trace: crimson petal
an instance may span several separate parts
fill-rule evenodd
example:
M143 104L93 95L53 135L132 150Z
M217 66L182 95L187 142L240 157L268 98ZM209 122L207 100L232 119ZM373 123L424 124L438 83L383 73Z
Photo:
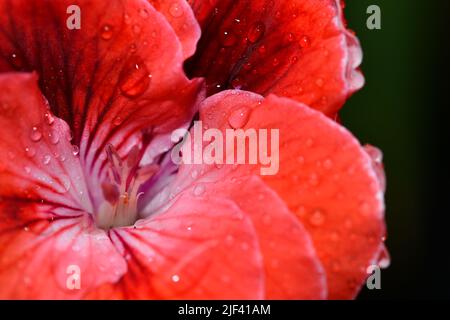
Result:
M254 229L249 219L231 202L227 200L197 197L192 194L184 194L164 212L157 216L137 222L134 227L111 230L111 238L128 262L128 273L117 284L106 284L91 293L87 298L118 299L252 299L262 299L264 292L264 281L261 255Z
M241 1L227 0L189 0L202 28L202 36L199 43L197 52L186 68L191 75L206 77L210 94L228 88L243 89L265 95L271 93L295 99L325 113L333 117L343 104L348 96L363 85L363 77L357 69L361 61L361 52L358 41L354 35L346 29L339 0L245 0Z
M0 17L0 72L16 70L38 72L40 89L49 102L53 113L67 122L73 133L73 143L80 147L80 156L83 160L87 176L95 178L89 182L91 190L99 190L97 183L103 172L104 159L100 159L108 143L113 144L121 156L125 156L133 146L141 144L143 128L153 127L153 135L163 134L189 121L195 111L195 104L202 86L199 80L188 81L182 69L183 53L181 43L167 20L153 8L149 2L137 0L114 0L106 2L89 0L71 0L51 1L23 0L0 0L0 11L9 13ZM81 9L81 30L70 29L67 24L71 19L73 4Z
M221 92L207 99L200 107L200 118L203 122L204 128L219 128L226 136L225 129L256 129L279 130L279 171L272 175L261 176L264 182L274 190L286 204L290 211L296 215L310 234L318 256L326 272L329 298L354 298L367 275L366 271L367 265L377 264L385 234L383 193L384 187L375 170L371 159L365 150L349 132L323 114L287 98L281 98L271 95L266 98L252 93L234 90ZM197 165L198 172L205 176L216 171L225 171L216 175L239 178L261 173L260 169L269 165L242 165L224 165L219 168L215 166ZM182 166L180 172L178 181L174 183L178 188L189 186L187 179L191 166ZM241 117L236 122L236 116ZM229 150L223 154L230 154Z

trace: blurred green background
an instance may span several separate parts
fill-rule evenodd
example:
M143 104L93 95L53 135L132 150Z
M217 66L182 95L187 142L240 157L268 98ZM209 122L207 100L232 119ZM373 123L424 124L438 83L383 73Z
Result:
M449 57L450 1L388 0L346 0L345 14L350 28L355 31L361 42L364 53L362 68L366 79L366 86L351 98L345 106L341 115L344 124L364 143L370 143L383 150L388 189L386 193L388 237L387 243L391 256L391 266L381 273L381 290L362 290L359 299L398 298L450 298L450 278L446 272L450 271L449 220L450 210L446 200L450 197L448 168L449 164L445 152L447 145L447 105L444 96L450 85L445 70ZM375 4L381 8L381 30L369 30L366 26L366 21L369 16L366 12L368 6Z

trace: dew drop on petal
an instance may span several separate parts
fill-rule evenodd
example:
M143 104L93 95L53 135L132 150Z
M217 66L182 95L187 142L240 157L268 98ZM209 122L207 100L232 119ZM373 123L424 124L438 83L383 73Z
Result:
M25 150L26 155L30 158L33 158L35 156L36 152L34 148L32 147L26 147Z
M301 47L304 48L306 48L310 46L310 40L308 36L305 35L301 37L299 42Z
M172 276L171 279L174 283L178 283L180 280L180 276L176 274Z
M30 135L30 139L35 142L37 142L41 140L42 136L42 134L37 127L32 127Z
M312 211L309 217L309 221L312 226L320 226L324 223L325 219L325 215L323 211L319 209L316 209Z
M52 125L53 124L55 120L53 116L49 113L47 111L44 115L44 116L46 120L48 125Z
M241 107L231 112L231 113L228 118L228 122L231 127L235 129L238 129L244 127L247 123L249 119L251 111L248 107Z
M173 2L170 7L169 10L169 12L173 17L178 18L182 16L184 12L183 11L183 10L179 5L177 2Z
M254 43L258 42L264 36L265 30L265 24L259 21L257 22L255 22L251 27L247 35L247 38L249 42Z
M79 147L75 145L72 147L72 153L75 157L76 156L79 154Z
M101 30L101 38L104 40L109 40L111 39L113 35L113 31L111 26L109 25L104 25Z
M389 253L386 248L386 247L383 246L383 248L378 259L378 264L380 267L380 268L384 269L388 267L389 267L390 263L390 257Z
M152 77L147 68L144 64L135 63L128 68L123 71L122 74L121 80L119 84L119 88L123 95L129 98L135 98L143 94L148 88L150 84Z
M47 165L49 164L51 160L51 156L47 154L47 156L46 154L43 158L43 164Z
M140 9L139 11L139 15L143 18L145 19L149 17L149 15L146 9Z
M200 196L204 193L205 189L204 185L200 184L199 184L195 186L193 190L193 194L196 196Z
M58 144L59 140L59 138L58 134L54 131L53 131L49 133L48 136L50 143L55 145Z
M221 35L221 42L224 47L229 47L233 46L237 43L237 39L235 35L230 31L224 31Z

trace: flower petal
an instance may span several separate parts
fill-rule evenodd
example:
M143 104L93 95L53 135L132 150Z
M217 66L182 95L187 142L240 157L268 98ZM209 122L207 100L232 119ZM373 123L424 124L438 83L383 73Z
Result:
M128 273L115 285L105 285L92 293L88 298L128 299L262 299L264 291L263 270L259 247L252 224L233 203L218 199L197 197L191 194L183 194L166 212L136 223L135 227L117 229L111 230L111 238L128 262Z
M94 177L89 182L91 191L100 189L96 182L103 173L105 159L100 159L108 142L114 145L121 156L125 156L134 145L141 143L143 129L151 127L153 136L168 133L174 128L190 121L195 110L195 104L202 86L199 80L189 81L184 74L182 66L184 60L182 47L174 31L166 19L154 9L148 1L138 0L114 0L106 2L90 0L80 0L75 3L80 10L81 29L73 29L77 11L72 0L49 1L44 7L39 0L0 0L0 11L10 13L0 17L0 72L16 70L27 71L36 70L39 76L39 85L54 114L67 122L73 132L73 143L80 147L80 156L83 160L87 177ZM93 198L102 197L100 193Z
M304 103L333 117L350 94L362 87L364 80L357 68L361 62L362 55L358 41L354 35L346 29L341 6L338 0L245 0L239 1L227 0L189 0L202 28L202 33L197 52L188 65L188 71L191 75L206 77L210 94L229 88L243 89L265 95L271 93L292 98Z
M149 0L153 7L165 16L167 20L172 26L183 46L184 59L192 56L195 52L197 43L200 37L201 31L193 12L186 0L175 0L171 1L159 0Z
M251 93L238 91L225 91L207 99L201 107L200 116L205 128L231 129L230 122L238 111L240 115L246 107L247 122L242 124L241 129L279 129L279 171L274 175L266 175L261 177L285 202L290 210L296 214L310 234L318 256L324 267L327 275L329 298L351 298L355 296L367 275L366 267L377 262L385 230L384 219L383 187L373 168L371 159L355 138L342 127L322 114L292 100L271 95L266 98ZM225 165L219 170L225 170L220 176L239 177L261 173L260 169L268 165ZM203 166L203 175L210 171L218 170L215 166ZM180 172L181 178L187 174Z
M327 295L326 278L321 264L317 257L310 237L300 221L293 215L275 192L266 186L259 177L255 176L241 179L233 175L227 177L223 175L227 170L213 170L202 176L194 166L187 166L181 169L182 173L173 184L174 187L179 186L179 180L191 180L191 186L186 192L198 193L199 187L204 189L203 197L221 197L232 200L252 222L258 237L259 244L264 264L266 290L264 299L324 299Z
M5 73L0 75L0 89L2 93L0 97L0 153L0 199L21 199L28 202L42 202L89 211L92 207L84 180L84 176L76 150L70 142L70 131L66 123L60 119L53 116L46 101L40 92L37 84L38 80L36 74L18 73Z
M19 201L9 201L1 200L0 208L0 298L5 299L77 299L83 297L89 291L106 282L116 282L126 271L125 260L119 255L105 232L96 228L90 215L83 212L49 205L36 204Z

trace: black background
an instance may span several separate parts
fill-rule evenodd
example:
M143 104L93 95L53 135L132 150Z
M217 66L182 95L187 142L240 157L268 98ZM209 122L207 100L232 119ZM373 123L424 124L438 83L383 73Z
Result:
M387 245L391 255L391 266L381 273L382 290L362 290L359 299L450 298L450 240L450 207L450 182L448 150L450 146L448 142L449 137L448 96L450 89L449 81L450 1L440 0L347 0L345 12L350 28L355 31L362 44L364 55L362 69L366 79L366 86L348 101L341 114L344 124L364 143L370 143L382 149L387 177L386 216L388 231ZM373 3L381 7L382 30L370 30L366 27L367 7Z

